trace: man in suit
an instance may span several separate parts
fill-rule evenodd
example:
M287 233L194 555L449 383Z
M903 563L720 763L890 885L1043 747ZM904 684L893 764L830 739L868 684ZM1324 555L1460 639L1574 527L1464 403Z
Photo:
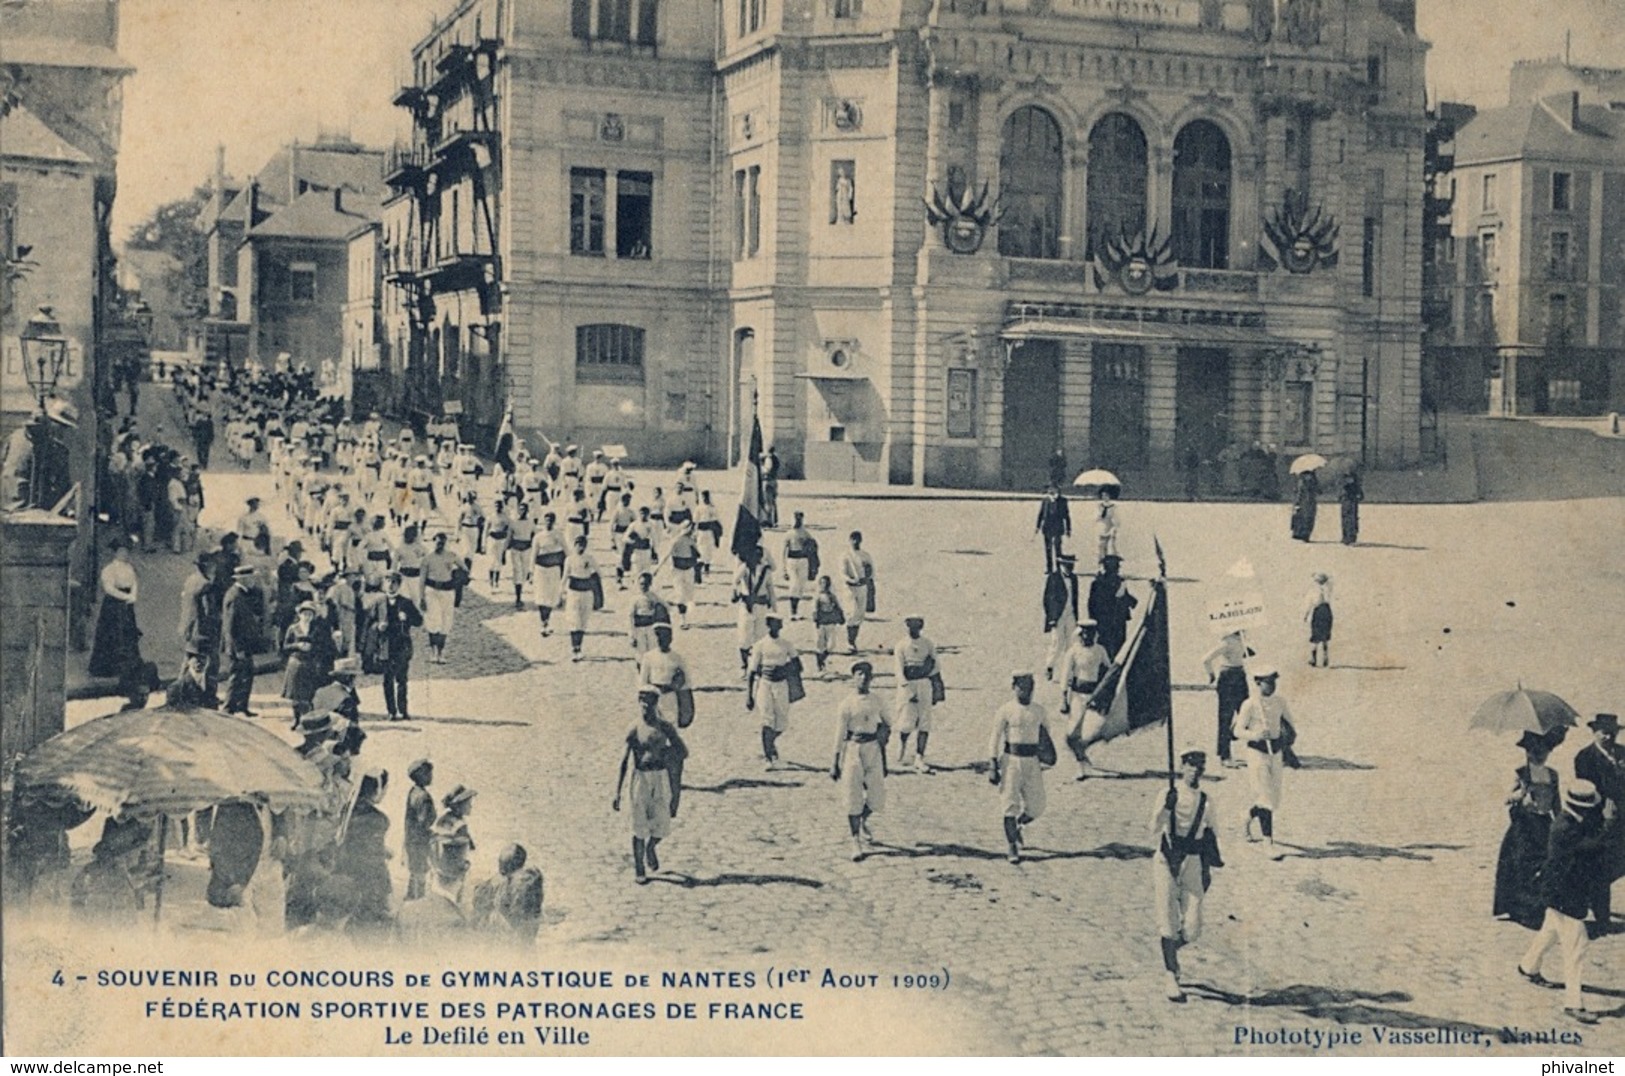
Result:
M1035 532L1043 538L1045 549L1045 569L1047 573L1055 572L1057 558L1061 555L1063 540L1071 536L1071 522L1068 504L1056 485L1051 484L1046 490L1038 511Z
M1625 750L1618 746L1619 718L1616 714L1598 713L1588 725L1593 734L1593 743L1577 753L1574 765L1575 777L1594 783L1602 799L1603 839L1590 906L1594 917L1594 936L1604 936L1611 931L1611 891L1614 881L1625 874Z
M1520 976L1538 986L1553 985L1540 974L1541 961L1553 946L1561 945L1563 956L1564 1013L1582 1023L1594 1025L1599 1017L1585 1009L1581 977L1590 940L1583 920L1593 893L1602 846L1602 798L1595 784L1578 778L1564 790L1563 809L1552 823L1547 856L1540 875L1541 894L1546 907L1544 921L1518 966Z
M252 580L254 569L248 565L240 565L234 570L232 585L225 595L222 605L221 637L226 654L229 682L225 711L251 718L258 715L248 709L255 674L254 657L261 644L261 628Z
M221 620L221 595L211 576L215 554L205 552L195 558L195 571L182 583L179 635L186 653L199 655L204 662L207 688L212 691L217 683Z
M408 699L408 678L413 649L412 630L423 624L422 614L414 603L401 592L401 574L393 571L385 578L385 598L376 611L376 629L380 634L383 669L383 687L386 705L391 720L409 720Z
M1127 590L1126 583L1120 573L1122 558L1114 554L1101 557L1099 574L1091 582L1087 602L1088 618L1097 621L1099 641L1105 648L1110 659L1115 660L1127 638L1127 626L1138 600Z

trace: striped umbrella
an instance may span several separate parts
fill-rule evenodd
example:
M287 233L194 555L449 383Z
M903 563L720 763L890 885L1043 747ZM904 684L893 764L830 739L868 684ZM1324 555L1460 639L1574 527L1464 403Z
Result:
M321 772L280 738L250 722L202 709L165 708L120 713L97 719L53 737L18 762L14 784L20 797L51 802L71 798L87 809L144 818L187 813L241 797L264 801L274 812L289 808L320 809L326 805Z

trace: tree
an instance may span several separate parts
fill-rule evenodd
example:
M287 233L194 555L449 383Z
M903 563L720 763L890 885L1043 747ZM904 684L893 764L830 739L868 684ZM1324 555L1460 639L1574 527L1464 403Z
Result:
M187 197L160 205L150 216L132 228L125 245L125 259L142 277L142 296L154 310L157 338L172 337L168 330L207 314L208 249L206 235L199 229L199 219L213 196L209 187L198 187Z

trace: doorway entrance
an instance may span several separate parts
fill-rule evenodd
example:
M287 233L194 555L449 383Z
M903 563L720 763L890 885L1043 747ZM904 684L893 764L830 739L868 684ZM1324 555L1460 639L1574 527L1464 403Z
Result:
M1002 472L1007 487L1042 488L1048 480L1048 460L1059 444L1059 402L1062 347L1059 340L1036 339L1027 341L1013 350L1004 378Z
M1145 411L1145 348L1138 345L1096 343L1093 349L1091 382L1090 455L1088 466L1121 472L1141 469L1146 463L1149 442Z
M1200 461L1215 461L1229 440L1231 370L1231 355L1226 349L1180 348L1178 353L1176 383L1176 462L1182 463L1193 450Z

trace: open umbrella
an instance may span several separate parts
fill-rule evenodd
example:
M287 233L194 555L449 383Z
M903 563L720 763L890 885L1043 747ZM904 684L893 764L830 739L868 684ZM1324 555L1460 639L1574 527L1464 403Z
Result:
M1121 490L1121 481L1115 474L1107 470L1099 468L1083 471L1074 479L1073 486L1078 487L1101 489L1110 488L1115 492Z
M208 808L229 800L247 798L263 801L274 811L295 808L319 810L328 805L321 772L278 737L251 723L203 709L163 709L124 712L93 720L45 741L18 762L15 772L15 795L47 804L75 803L86 809L107 811L110 815L158 819L160 861L167 816ZM155 921L162 908L162 870L154 908Z
M1328 462L1326 458L1316 453L1307 453L1296 458L1289 467L1290 474L1296 475L1321 469L1326 466Z
M1469 726L1499 732L1535 731L1545 733L1557 728L1571 727L1577 724L1578 714L1568 703L1556 695L1545 691L1525 689L1520 686L1515 690L1498 693L1481 704L1475 712Z

